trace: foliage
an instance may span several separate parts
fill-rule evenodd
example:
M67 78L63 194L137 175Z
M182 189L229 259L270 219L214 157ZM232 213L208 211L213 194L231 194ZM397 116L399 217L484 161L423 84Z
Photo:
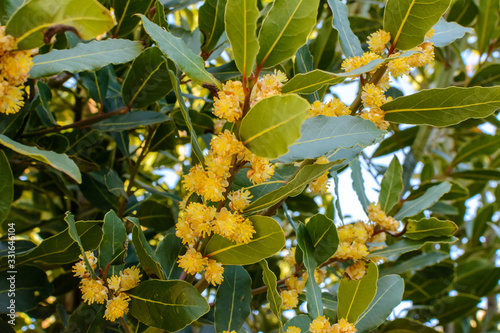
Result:
M398 0L376 1L304 0L70 0L3 0L0 4L0 287L0 331L5 332L312 332L499 332L500 318L497 313L500 271L498 267L500 174L500 120L498 0ZM338 181L351 174L352 188ZM355 218L344 213L360 209Z

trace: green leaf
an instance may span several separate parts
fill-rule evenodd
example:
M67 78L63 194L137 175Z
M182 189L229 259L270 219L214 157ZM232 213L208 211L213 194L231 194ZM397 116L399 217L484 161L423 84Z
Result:
M360 315L366 310L376 295L377 289L378 269L375 263L370 261L365 274L360 280L352 280L347 277L343 277L340 283L338 291L338 311L337 309L338 319L343 318L351 323L355 323Z
M389 137L384 139L380 144L372 155L372 158L383 156L394 152L404 148L411 145L414 141L419 128L418 126L412 126L412 127L399 131L397 131Z
M167 233L157 247L155 253L162 268L164 272L166 280L178 279L183 271L178 265L177 261L179 258L179 256L185 253L186 247L182 245L182 243L180 239L176 237L174 233Z
M11 270L4 270L0 272L0 307L2 313L9 313L9 306L12 306L11 300L15 297L15 302L14 304L16 312L26 312L37 307L39 302L43 302L46 298L50 296L53 288L47 277L45 270L35 266L25 265L27 266L16 267L14 275Z
M184 98L181 91L180 82L176 75L171 71L169 69L170 78L171 82L172 82L179 106L186 125L188 127L191 138L190 142L195 155L202 164L204 163L204 156L200 146L198 142L198 138L192 124L189 112L184 102Z
M255 62L259 49L259 43L256 35L257 25L257 21L260 15L256 0L227 0L226 13L225 17L226 33L231 44L236 65L239 70L245 77L249 77L254 67Z
M140 54L142 48L140 42L120 39L109 39L101 41L94 41L87 43L80 43L75 47L71 49L55 50L45 54L38 55L33 58L33 66L30 71L30 77L36 78L55 75L63 71L68 71L74 73L88 70L93 71L108 65L125 63L130 61Z
M75 309L69 318L66 326L64 331L71 332L105 332L106 320L104 317L105 311L106 308L104 304L95 304L90 305L82 301L79 306Z
M169 25L167 20L165 16L165 9L163 5L160 0L156 0L155 7L156 11L154 16L153 19L154 23L163 28L168 29Z
M404 289L404 281L399 275L389 275L382 277L377 281L376 288L377 290L374 298L366 310L360 315L355 323L355 326L358 332L362 332L377 328L379 326L387 319L393 310L402 300Z
M486 205L477 210L474 220L473 224L472 233L469 237L469 241L471 242L472 246L476 246L480 245L480 237L484 235L486 231L487 227L487 222L492 220L497 208L495 202L490 204Z
M328 0L328 3L332 11L333 15L333 27L338 31L341 49L346 58L352 57L359 56L363 55L363 51L359 40L357 36L352 32L348 18L348 9L346 5L342 1L336 0Z
M44 151L34 147L25 145L12 140L8 137L0 133L0 143L18 153L32 158L39 161L47 164L58 170L62 171L72 178L79 184L82 180L80 171L76 164L65 154L60 154L50 151Z
M435 318L438 319L441 325L454 321L460 317L465 317L469 314L476 309L476 305L481 301L481 298L473 295L465 294L459 294L455 296L449 296L443 297L439 299L434 303L431 311L435 314Z
M401 50L408 50L422 43L426 34L439 20L450 4L451 0L436 0L432 2L425 0L388 0L384 13L384 26L383 30L390 32L392 45Z
M302 251L303 255L303 262L309 277L306 282L306 294L308 314L313 318L323 315L323 308L321 290L314 278L314 272L318 265L318 263L314 257L314 245L305 225L300 224L297 233L297 244Z
M490 43L493 38L498 37L498 33L497 29L498 25L498 12L500 4L499 1L491 0L479 0L479 11L476 22L475 27L477 38L477 49L481 54L487 52L490 46Z
M417 250L423 247L424 245L434 243L454 243L458 238L451 236L453 237L448 237L428 238L420 240L403 239L394 243L383 249L373 251L367 256L370 258L379 256L383 257L388 258L392 256L398 256L404 253Z
M490 155L495 153L500 145L500 136L492 135L480 135L474 138L459 150L451 163L452 167L458 164L466 161L470 161L475 158L479 156L486 155Z
M50 87L41 81L37 81L36 86L38 90L40 101L40 105L36 107L37 114L39 115L40 119L44 125L48 127L55 126L59 126L54 116L50 110L49 102L51 101L52 95Z
M273 219L269 217L255 215L248 218L253 224L256 232L253 236L252 240L247 244L238 244L219 235L214 235L207 243L203 252L204 256L214 259L226 265L248 265L269 257L275 254L284 247L285 241L283 232L279 224Z
M160 50L156 46L145 50L135 59L126 77L122 86L122 93L123 101L131 107L138 108L142 108L152 104L166 95L171 91L173 87L170 78L166 60Z
M174 332L178 331L208 312L210 308L207 302L192 285L184 281L167 281L149 280L141 283L129 293L131 299L129 304L130 314L144 324L169 331Z
M491 86L500 85L500 64L496 63L489 63L491 64L486 64L479 69L469 81L468 86Z
M227 0L206 0L199 10L199 30L203 33L204 39L202 49L207 52L213 50L216 46L225 29L224 19Z
M5 26L8 21L8 20L17 9L23 4L24 0L5 0L1 2L0 3L0 24Z
M86 251L80 238L80 236L76 227L74 217L70 212L66 212L65 215L64 221L68 224L68 233L71 238L78 244L84 262L87 268L87 269L91 274L92 278L96 279L96 276L91 264L90 263L86 255Z
M332 85L343 82L346 78L336 76L336 74L317 69L306 73L301 73L296 75L282 87L282 93L309 94L313 93L322 88L323 86L332 84Z
M239 134L242 142L251 152L259 156L273 159L287 153L289 144L290 145L300 137L300 127L306 117L310 104L304 99L296 95L276 95L259 101L255 106L254 105L242 120ZM268 111L273 109L273 113Z
M61 24L75 28L82 39L89 40L108 31L114 24L113 18L109 10L103 6L96 0L69 0L65 1L49 0L32 0L23 4L11 17L6 26L6 33L11 35L17 38L17 44L20 49L28 49L37 48L44 45L44 34L47 28L52 26ZM27 17L36 18L36 19L25 20Z
M276 0L263 22L259 35L259 41L260 49L257 58L257 62L258 66L268 68L276 65L292 57L300 47L306 43L308 37L316 22L319 0Z
M320 214L316 214L307 222L306 227L313 246L313 255L318 265L323 263L335 254L339 243L336 227L333 221L324 215Z
M113 35L116 36L124 37L131 33L134 29L140 22L140 18L135 15L139 13L146 14L149 8L152 4L152 0L123 0L119 1L113 2L114 14L116 18L117 22L116 26L113 30Z
M224 270L224 279L217 291L215 302L215 326L216 332L233 331L239 331L251 311L250 302L252 297L251 290L251 285L252 281L250 276L244 268L240 266L226 266Z
M81 253L80 247L77 243L69 234L69 227L61 232L45 239L33 249L17 256L15 265L19 266L31 262L42 262L48 264L64 264L76 261ZM83 245L84 249L91 251L96 249L100 244L102 236L101 221L87 221L83 222L75 222L76 229ZM0 264L5 265L7 257L3 257Z
M439 220L434 217L428 219L424 218L417 221L415 220L409 220L406 228L405 237L412 239L418 240L430 237L452 236L458 229L457 225L454 222L446 220Z
M381 275L398 274L402 274L408 272L413 272L421 270L421 269L439 262L446 259L450 257L449 253L437 251L438 252L433 252L423 253L419 255L413 257L394 266L384 269L381 273Z
M338 38L338 33L333 27L332 21L332 17L330 16L323 21L323 26L318 30L318 34L316 38L312 40L309 45L311 52L313 56L313 68L325 70L330 70L334 68L334 64L340 56L336 51L336 49Z
M172 215L171 208L167 205L153 199L149 199L141 203L136 216L139 220L141 225L150 228L154 229L156 231L166 231L175 226L175 221Z
M392 321L385 325L382 332L387 333L415 332L422 333L437 333L437 331L429 327L418 321L405 318L399 318Z
M434 46L441 47L448 45L455 41L455 40L463 37L467 33L473 32L473 29L471 28L464 27L454 22L448 22L441 17L439 21L434 27L435 30L433 36L430 40L434 45Z
M134 227L132 233L132 241L140 263L145 272L151 277L160 279L164 280L165 276L161 266L158 259L156 255L149 244L142 230L138 220L135 218L127 217L128 220L134 223Z
M331 162L327 164L314 164L305 166L300 169L293 179L289 180L285 185L275 190L268 193L257 199L244 209L244 213L248 214L258 212L264 209L272 206L277 203L282 199L293 194L297 195L302 192L305 187L313 180L319 177L327 171L338 162Z
M450 173L450 177L484 182L491 181L496 181L500 180L500 171L496 170L488 169L474 169L470 170L467 170Z
M109 118L103 120L92 125L92 127L98 130L105 131L115 132L119 132L136 128L140 126L145 126L164 122L171 119L162 113L154 111L135 111L133 112L128 112L124 114L119 114Z
M192 52L182 39L175 37L170 33L152 22L143 15L139 15L142 19L144 27L146 31L165 55L176 63L182 71L186 73L194 82L201 85L206 84L213 85L220 88L220 83L209 73L205 70L203 59ZM172 79L173 84L175 89L175 83Z
M398 160L396 156L394 156L382 180L381 184L381 188L379 197L379 201L381 208L385 213L389 213L392 209L398 202L403 190L402 177L402 167Z
M400 220L406 217L410 217L416 215L431 206L435 203L446 193L451 189L451 184L447 182L443 182L436 186L429 188L423 195L418 198L414 200L404 202L401 208L394 217L396 220Z
M364 184L362 173L361 165L359 159L355 158L350 164L351 171L352 187L354 190L365 212L370 203L365 193Z
M310 158L316 158L324 155L329 152L333 152L341 148L350 148L356 146L366 147L372 144L379 138L383 136L386 132L378 129L371 121L363 119L359 117L346 116L336 117L328 117L320 115L306 120L302 125L300 139L289 146L289 152L279 158L279 161L287 163Z
M270 270L268 263L264 258L259 263L263 271L263 280L264 284L268 287L266 295L268 302L269 302L271 311L276 315L280 323L280 327L282 324L282 316L281 312L282 300L277 290L277 280L276 276L273 271Z
M282 330L286 332L288 328L292 326L300 328L302 333L306 333L309 332L309 327L312 321L311 320L309 316L304 314L295 316L294 317L287 321Z
M392 101L385 104L381 107L386 113L385 120L396 123L417 124L425 124L440 127L452 125L459 123L470 118L483 118L490 115L500 107L500 87L475 87L471 88L453 87L424 90L412 95L397 98Z
M8 160L3 150L0 150L0 170L2 170L0 173L0 224L7 218L9 211L13 201L14 193L14 180L12 171Z
M114 263L120 256L124 257L125 252L125 248L124 244L127 239L127 235L125 227L121 219L117 216L115 212L111 210L104 217L104 223L102 229L103 231L103 235L101 243L99 247L99 268L105 269L106 265Z

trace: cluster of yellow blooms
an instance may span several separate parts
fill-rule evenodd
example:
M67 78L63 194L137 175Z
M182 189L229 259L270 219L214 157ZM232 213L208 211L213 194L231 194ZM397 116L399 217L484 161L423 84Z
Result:
M29 72L32 66L32 51L16 51L17 43L14 37L5 34L5 26L0 28L0 113L9 114L17 113L24 104L23 96L24 84L28 77Z
M80 287L82 294L82 299L89 304L95 303L100 304L106 302L105 319L113 321L125 315L128 311L128 305L131 298L124 292L137 286L142 275L137 267L133 267L122 270L119 276L115 275L105 281L102 278L92 279L82 256L80 255L80 261L76 263L73 267L74 276L81 278ZM89 263L94 270L97 266L97 259L91 251L85 253Z
M397 231L400 225L400 222L396 220L392 217L386 215L384 211L383 212L379 204L375 204L371 203L367 208L368 214L368 218L374 223L379 225L388 231Z
M366 52L361 56L353 57L345 59L341 66L346 72L354 70L363 66L376 59L382 59L386 57L393 58L387 65L388 69L376 84L367 84L363 87L362 96L362 100L366 109L361 116L373 122L380 128L385 130L389 126L388 122L384 120L385 112L379 107L391 99L385 98L384 93L390 86L390 76L397 78L408 74L412 68L421 67L434 61L434 48L432 42L426 41L412 50L417 52L407 57L401 57L401 52L386 55L386 47L391 39L390 33L382 30L379 30L368 37L368 45L371 52ZM426 36L427 40L431 38L433 34L433 28ZM373 76L378 67L368 73Z
M250 152L229 130L222 131L225 122L237 122L242 118L245 95L242 83L238 81L227 81L215 99L213 113L223 121L218 121L219 134L210 141L210 149L205 159L205 166L199 164L193 167L188 174L184 176L182 181L184 189L190 193L195 193L203 198L203 203L189 203L180 214L176 229L176 234L188 248L187 252L179 257L179 266L189 274L195 274L205 271L205 279L211 284L216 285L222 283L224 269L222 265L214 260L204 257L198 250L199 243L203 238L216 234L241 244L250 242L255 232L252 222L240 214L249 203L253 195L245 188L225 194L229 185L228 180L231 176L231 169L237 165L250 164L247 176L254 184L258 184L269 179L274 173L274 166L268 159L259 157ZM260 100L274 95L281 94L281 88L287 76L278 71L273 74L266 75L255 84L249 100L251 106ZM215 208L207 202L223 202L229 198L229 210L225 207Z
M319 115L328 116L334 117L347 115L351 114L351 110L343 103L339 99L335 98L330 101L326 103L323 103L319 101L312 102L310 109L308 111L307 118L315 117Z
M356 333L356 329L354 325L350 323L346 320L342 318L335 325L331 325L328 320L325 316L319 316L313 320L309 327L309 332L314 333ZM294 326L290 326L285 333L301 333L301 329Z
M325 171L325 173L321 176L310 183L309 188L313 193L320 194L326 193L328 189L329 181L329 171ZM325 164L329 163L328 159L324 156L321 156L316 160L314 164Z

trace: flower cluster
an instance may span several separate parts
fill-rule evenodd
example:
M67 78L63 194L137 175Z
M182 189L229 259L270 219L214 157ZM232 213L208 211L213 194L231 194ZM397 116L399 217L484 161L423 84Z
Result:
M334 257L338 259L345 260L351 259L358 260L366 257L370 253L366 244L370 239L373 234L373 225L361 221L357 221L359 222L343 225L337 229L339 240L339 245Z
M356 329L354 324L349 323L346 319L343 318L338 321L338 323L331 325L328 320L325 316L319 316L313 320L309 327L309 331L312 333L356 333Z
M73 267L74 276L81 278L80 287L82 294L82 298L86 303L91 304L95 303L100 304L106 303L105 318L108 320L113 321L125 315L128 311L128 304L131 298L124 292L137 286L142 275L139 269L134 266L123 270L119 274L106 279L106 281L100 278L93 279L85 264L83 257L80 255L80 261L76 263ZM93 270L97 267L97 259L92 252L86 252L85 255Z
M365 53L361 56L354 57L350 57L344 60L341 66L346 72L352 71L361 67L376 59L382 59L387 57L392 59L387 66L387 70L376 84L370 83L364 85L362 92L362 100L365 108L361 116L373 122L381 129L388 129L389 123L384 120L385 113L380 107L391 99L385 98L384 93L390 86L390 76L397 78L409 74L412 68L421 67L434 61L434 48L432 43L427 40L432 37L433 29L426 34L426 40L425 42L411 50L416 52L409 56L402 57L402 52L390 53L386 53L387 46L391 39L390 33L382 30L379 30L370 35L367 40L370 51ZM372 76L381 64L370 71L367 75ZM352 78L357 78L355 74Z
M316 101L312 103L307 116L309 118L314 117L319 115L335 117L340 116L347 115L351 114L351 110L343 103L339 99L335 98L330 101L326 103L323 103L319 101Z
M282 307L286 310L295 308L298 304L298 295L302 293L306 282L308 277L307 272L302 275L301 280L299 280L297 276L291 275L285 282L286 287L287 285L288 290L284 290L281 292L282 302L283 300Z
M368 217L374 223L381 226L384 230L391 231L397 231L401 223L390 216L387 216L381 208L379 204L376 205L372 203L367 207Z
M313 193L320 194L326 193L328 191L329 175L329 171L325 171L325 173L321 176L310 183L309 188ZM328 159L324 156L322 156L316 160L314 164L325 164L329 163Z
M0 27L0 113L9 114L17 113L24 104L23 96L24 86L24 82L28 79L28 74L32 66L32 52L23 50L17 51L17 43L14 37L5 34L5 26Z

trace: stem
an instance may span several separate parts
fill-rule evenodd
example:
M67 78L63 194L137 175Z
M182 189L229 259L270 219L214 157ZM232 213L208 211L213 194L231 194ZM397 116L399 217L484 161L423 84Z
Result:
M120 318L120 322L124 329L126 333L132 333L131 329L130 328L126 322L123 316L121 317Z
M109 118L116 115L123 114L127 113L129 111L129 107L124 107L111 112L107 113L100 114L93 117L82 120L77 121L67 125L51 128L29 133L22 135L22 137L29 137L43 135L49 133L58 132L67 129L74 128L78 128L91 125L101 120Z

